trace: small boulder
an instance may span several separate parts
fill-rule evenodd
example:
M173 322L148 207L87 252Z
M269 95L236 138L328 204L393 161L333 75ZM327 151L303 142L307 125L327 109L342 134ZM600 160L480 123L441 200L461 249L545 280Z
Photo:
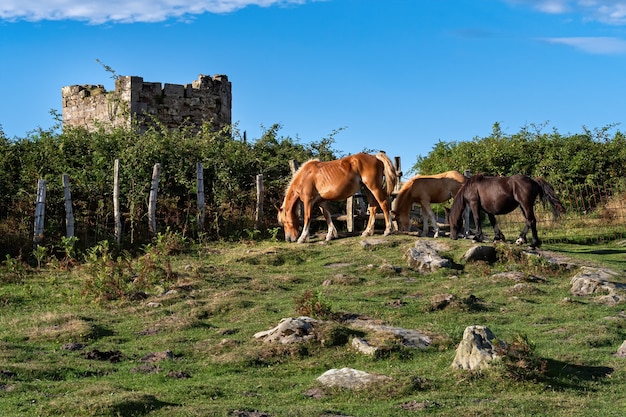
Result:
M438 246L426 241L419 240L415 242L415 247L411 248L405 253L405 257L408 261L409 266L417 269L421 272L433 272L441 268L448 268L452 266L451 261L442 257L438 254L439 246Z
M286 344L297 343L313 339L315 338L314 329L314 325L320 323L320 321L306 316L302 316L297 318L283 318L276 327L266 331L262 331L254 334L254 338L259 339L263 339L264 342L278 342L282 344Z
M499 358L500 356L497 351L497 346L504 350L505 346L503 342L497 342L495 336L488 327L475 325L467 327L464 332L463 339L457 348L455 357L452 364L453 369L477 370L489 367L491 362Z
M371 384L385 382L386 382L392 379L388 376L376 374L372 374L362 371L346 367L341 369L330 369L316 379L325 386L332 387L337 387L355 390L362 389Z
M483 245L476 245L469 248L463 257L466 262L470 262L483 261L489 263L494 263L497 259L497 253L495 247L491 246Z

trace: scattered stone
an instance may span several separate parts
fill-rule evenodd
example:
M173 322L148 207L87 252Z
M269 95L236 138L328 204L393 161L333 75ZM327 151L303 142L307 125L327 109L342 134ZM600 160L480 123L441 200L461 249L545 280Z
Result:
M148 307L157 308L162 306L162 303L158 302L150 302L146 304Z
M399 338L404 346L411 348L424 349L429 346L432 342L431 338L415 330L389 326L378 323L371 320L367 320L360 318L353 318L345 320L344 324L354 327L366 330L383 333L390 333Z
M82 350L85 346L84 344L71 342L63 345L61 348L63 350L73 351Z
M147 374L151 374L160 372L160 368L158 366L154 365L140 365L136 367L131 369L130 372L135 373Z
M463 339L457 348L455 357L452 364L453 369L477 370L489 367L491 362L499 358L499 356L493 343L496 341L496 337L488 327L475 325L467 327L464 332ZM498 341L500 348L505 349L504 342Z
M525 283L516 283L510 290L509 288L509 293L514 294L526 294L528 295L540 293L540 290L535 287L532 285Z
M414 400L406 403L400 404L400 408L407 411L420 411L428 409L440 407L441 405L433 401L427 401L419 402Z
M367 239L363 239L359 242L364 249L369 250L382 246L388 246L394 244L387 239L383 238L365 238Z
M316 379L325 386L342 388L355 390L362 389L372 384L386 382L392 379L387 376L376 374L372 374L362 371L346 367L341 369L330 369Z
M475 245L470 248L463 256L466 262L484 261L488 263L494 263L497 259L497 253L495 247L491 246L483 245Z
M441 268L448 268L452 266L451 261L441 257L438 253L440 246L437 244L432 242L421 240L417 240L414 247L409 249L404 256L408 261L409 266L416 269L421 272L433 272Z
M324 391L320 388L315 387L317 388L312 388L304 392L303 395L310 398L316 399L320 399L324 397L325 397Z
M583 266L581 269L571 280L572 287L570 291L572 295L578 296L601 295L595 300L600 303L612 306L626 302L626 284L618 283L609 280L621 277L618 273L609 269L589 267Z
M154 335L158 333L159 331L159 330L155 328L150 328L152 329L145 329L139 332L139 335L142 336Z
M108 361L114 363L120 362L123 358L123 354L119 351L107 351L103 352L96 349L91 351L84 354L83 356L85 359L92 360Z
M168 359L173 359L174 355L172 351L168 349L169 350L167 350L163 352L149 353L142 357L140 361L149 362L155 362L162 361Z
M626 340L624 340L624 341L615 354L615 356L622 358L626 358Z
M169 371L166 375L167 377L177 379L186 379L191 378L191 375L185 372L179 371Z
M451 294L438 294L431 297L431 310L441 310L445 308L449 305L455 300L455 296Z
M254 410L255 411L235 410L234 410L231 415L231 416L236 417L271 417L272 415L267 413Z
M357 352L372 356L375 356L379 348L375 346L370 345L366 340L356 337L352 338L352 346Z
M309 340L315 338L314 329L314 324L320 323L320 321L304 316L296 318L283 318L275 328L254 334L254 338L259 339L263 339L264 342L278 342L282 344L287 344L296 343Z

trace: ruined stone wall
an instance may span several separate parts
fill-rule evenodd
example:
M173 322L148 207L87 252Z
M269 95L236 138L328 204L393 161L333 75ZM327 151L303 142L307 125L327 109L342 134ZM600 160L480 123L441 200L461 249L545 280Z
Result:
M210 123L214 131L232 123L232 87L226 75L200 76L190 84L166 84L162 87L159 82L144 82L142 77L130 76L121 76L116 79L115 91L109 92L101 85L75 85L62 87L63 115L63 125L69 127L84 127L91 131L101 126L105 128L119 126L129 127L134 122L141 132L154 125L155 121L170 129L189 126L193 131L198 131L204 122Z

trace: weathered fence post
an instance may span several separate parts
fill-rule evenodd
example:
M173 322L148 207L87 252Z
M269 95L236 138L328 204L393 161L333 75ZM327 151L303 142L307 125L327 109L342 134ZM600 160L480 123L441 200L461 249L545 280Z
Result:
M74 238L74 220L72 203L69 179L69 174L62 174L62 181L64 189L64 197L66 217L66 238Z
M351 196L347 199L346 204L346 227L348 232L351 233L354 231L354 202L355 196Z
M121 217L119 201L119 159L114 159L114 170L113 193L113 198L114 220L114 234L117 245L119 245L121 241Z
M46 181L41 178L38 183L36 206L35 214L33 243L36 245L43 240L44 221L45 213L46 187Z
M396 171L397 175L397 180L398 178L394 191L395 193L399 192L402 186L402 183L401 178L403 174L401 168L401 157L399 156L395 156L394 159L394 167Z
M467 205L464 210L463 214L464 226L464 232L465 236L469 235L470 229L470 209L469 205ZM471 171L467 168L464 172L464 177L465 175L466 179L471 177Z
M149 221L149 229L152 234L156 235L157 230L156 215L156 206L158 191L158 184L161 171L161 163L156 163L153 168L152 180L149 197L148 217Z
M206 211L205 204L204 186L203 171L203 166L202 162L198 162L196 171L197 181L197 227L200 234L204 229L204 223Z
M258 174L256 178L257 196L257 200L255 220L255 229L260 230L262 225L263 211L264 195L264 191L263 174Z

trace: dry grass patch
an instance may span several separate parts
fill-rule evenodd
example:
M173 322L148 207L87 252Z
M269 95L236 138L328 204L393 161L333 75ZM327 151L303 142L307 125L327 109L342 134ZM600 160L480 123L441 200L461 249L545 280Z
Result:
M36 318L36 323L27 332L28 338L33 341L57 341L61 342L78 341L86 341L95 337L95 327L92 323L73 314L67 313L47 312Z

